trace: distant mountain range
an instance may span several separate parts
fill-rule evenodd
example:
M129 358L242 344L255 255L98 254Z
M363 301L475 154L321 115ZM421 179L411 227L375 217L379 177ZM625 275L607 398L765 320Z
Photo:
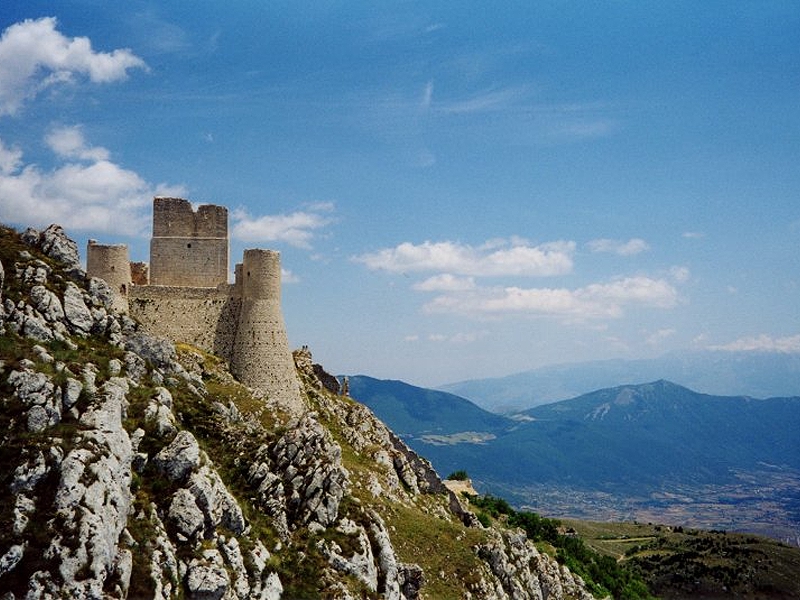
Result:
M664 380L602 389L567 400L528 409L512 418L489 413L457 396L434 392L399 382L385 382L361 376L350 378L351 395L367 405L415 450L432 461L442 475L461 469L467 470L481 490L500 493L520 503L532 503L533 490L556 489L606 494L611 504L623 498L638 498L646 505L655 495L674 494L680 489L686 504L701 494L705 498L724 488L734 506L760 496L780 504L781 520L800 531L800 492L795 485L800 479L800 396L758 400L745 396L711 396ZM737 529L736 519L728 506L724 518ZM584 508L573 511L585 517ZM770 497L773 492L782 496L777 499ZM754 517L748 509L747 519Z
M449 393L418 387L396 380L382 380L360 375L349 377L349 389L350 395L370 407L383 420L382 415L390 416L391 421L384 420L387 424L391 423L392 430L403 437L422 438L429 436L444 436L472 431L495 433L503 431L513 423L509 418L486 411L467 399Z
M547 403L572 398L591 391L623 384L666 379L697 391L723 396L742 395L760 398L800 395L800 354L749 352L699 351L664 355L656 359L625 360L619 359L547 366L503 377L470 380L439 386L442 390L467 398L483 408L495 412L514 412Z

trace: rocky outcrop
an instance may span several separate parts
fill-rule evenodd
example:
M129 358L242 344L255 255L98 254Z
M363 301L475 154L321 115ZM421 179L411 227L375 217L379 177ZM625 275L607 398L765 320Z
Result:
M69 274L79 274L81 270L81 264L77 244L69 237L61 226L57 224L51 224L44 232L39 232L32 228L28 228L22 235L23 240L29 245L39 249L44 254L60 263Z
M484 590L488 596L500 598L520 599L535 598L543 600L553 600L574 599L589 600L594 597L586 590L582 580L572 575L568 570L537 550L527 539L523 532L506 532L492 531L488 540L477 548L478 555L488 564L499 586L495 585L491 590Z
M265 511L277 519L278 530L282 538L287 539L289 534L289 524L306 526L313 530L320 531L335 524L338 518L338 509L348 485L348 474L341 462L341 448L331 439L330 435L321 425L314 414L310 413L291 421L287 432L270 445L261 446L256 453L248 474L249 483L258 490L260 502Z
M145 334L133 320L114 309L109 289L102 280L85 278L73 246L57 226L40 233L29 230L20 237L3 229L0 253L0 439L0 587L2 600L63 598L194 598L232 600L303 597L416 599L443 577L438 571L425 569L426 560L403 535L401 513L445 524L466 540L468 530L480 542L467 550L474 579L461 595L472 598L589 598L581 582L518 534L484 529L457 496L447 490L429 463L414 453L365 407L340 394L334 378L313 362L307 348L296 356L307 412L286 416L236 382L219 359Z

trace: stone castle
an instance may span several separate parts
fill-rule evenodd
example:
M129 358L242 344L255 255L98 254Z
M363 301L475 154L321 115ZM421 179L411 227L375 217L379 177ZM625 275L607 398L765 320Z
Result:
M102 245L90 239L87 249L87 274L105 280L115 292L115 305L140 321L149 332L180 342L189 343L228 361L232 373L243 383L266 397L270 402L293 412L302 411L300 387L289 346L280 304L281 288L280 254L276 251L260 249L245 249L242 263L235 266L234 284L228 282L229 249L227 208L214 205L202 205L195 211L188 200L178 198L156 197L153 203L153 232L150 248L150 264L130 263L126 245Z

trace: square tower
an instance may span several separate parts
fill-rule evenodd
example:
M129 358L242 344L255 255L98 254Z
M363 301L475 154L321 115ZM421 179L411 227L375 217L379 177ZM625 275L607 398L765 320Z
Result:
M153 204L153 233L150 250L150 285L213 288L228 282L229 247L228 236L228 217L227 208L214 205L201 205L195 212L188 200L178 198L156 197Z

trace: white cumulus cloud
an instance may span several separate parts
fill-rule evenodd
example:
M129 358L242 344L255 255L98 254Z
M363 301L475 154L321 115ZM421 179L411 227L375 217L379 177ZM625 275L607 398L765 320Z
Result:
M114 233L143 234L148 224L148 209L154 195L185 195L183 186L153 185L136 173L109 160L107 149L87 145L79 128L56 128L47 135L45 141L63 161L52 170L45 170L34 164L24 164L22 150L7 148L0 138L0 220L9 224L41 226L58 223L68 229Z
M610 253L622 256L631 256L649 250L650 246L643 240L639 238L633 238L625 242L619 240L607 239L606 238L593 240L588 242L587 246L591 252L598 253Z
M796 353L800 353L800 334L783 337L773 337L766 334L762 334L758 336L744 337L723 345L715 345L709 346L709 349L727 351L749 351L792 354Z
M139 68L146 69L146 63L128 49L116 49L109 53L93 51L89 38L83 37L69 38L56 30L57 20L53 16L37 19L30 19L9 26L0 38L0 115L13 115L20 109L26 100L30 100L49 87L74 81L78 76L88 77L91 82L100 83L112 82L126 78L129 69Z
M235 209L232 214L232 237L247 242L284 242L296 247L309 249L316 231L330 224L333 220L327 213L334 209L331 203L319 203L310 206L308 210L278 215L268 215L257 217L253 217L243 209Z
M102 147L94 147L88 146L84 138L82 130L79 126L65 127L56 128L46 135L45 141L49 148L55 152L58 156L64 158L99 161L109 159L109 151Z
M478 247L448 241L442 242L425 241L421 244L403 243L395 247L357 256L353 260L364 264L371 269L400 273L407 272L440 272L466 276L550 276L570 273L573 267L574 242L561 241L533 246L515 240L499 249L496 241L490 245Z
M433 313L457 313L478 316L531 315L573 319L620 318L624 313L624 308L633 305L661 308L671 308L677 303L678 291L665 280L639 276L620 279L605 283L598 283L575 289L555 288L489 287L466 292L440 295L425 305L425 311Z

